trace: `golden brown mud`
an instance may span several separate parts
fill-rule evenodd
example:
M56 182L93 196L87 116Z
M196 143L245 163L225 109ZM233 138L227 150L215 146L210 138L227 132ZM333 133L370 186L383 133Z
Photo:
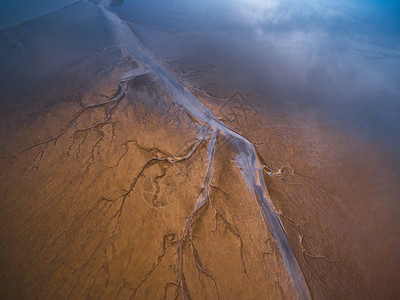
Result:
M45 114L19 125L13 114L8 115L9 129L2 134L8 143L3 146L1 164L1 270L1 297L6 299L27 298L52 299L82 298L123 299L265 299L294 298L295 294L275 242L256 200L235 163L235 150L223 134L214 132L208 127L194 120L183 108L176 105L165 90L147 73L121 84L117 79L123 70L115 69L112 73L90 86L79 100L51 106ZM213 146L214 159L209 161L208 154Z
M264 109L255 108L258 99L250 94L246 96L239 91L228 91L213 85L202 88L192 87L194 93L224 121L227 125L248 138L255 146L265 165L265 177L267 188L293 248L314 299L376 299L382 297L393 300L400 292L395 282L400 278L397 269L399 262L397 251L400 244L400 235L396 221L399 208L397 200L400 190L395 184L397 159L396 154L378 144L358 140L349 134L340 131L331 124L296 114L283 114L271 107ZM188 84L201 78L192 81L184 77Z
M211 125L192 114L161 82L164 70L157 66L153 69L113 45L79 62L69 63L62 71L29 91L12 91L1 95L0 144L0 298L5 299L264 299L296 299L308 296L308 289L313 299L359 299L394 298L398 295L400 234L395 220L399 209L396 200L400 192L393 184L397 180L396 173L388 167L389 152L378 145L358 142L329 124L324 125L295 111L291 114L278 108L250 93L226 87L223 80L218 81L212 74L186 70L174 75L203 103L214 113L220 127ZM289 248L281 247L270 222L263 211L260 197L248 182L253 175L259 183L264 179L272 210ZM262 165L263 178L249 173L243 157L252 153L243 151L244 138L253 144ZM307 285L303 294L297 289L284 257L291 247ZM129 32L118 21L109 16L123 39ZM132 49L152 63L145 50ZM243 140L232 138L233 131L242 135ZM221 130L222 123L234 131Z

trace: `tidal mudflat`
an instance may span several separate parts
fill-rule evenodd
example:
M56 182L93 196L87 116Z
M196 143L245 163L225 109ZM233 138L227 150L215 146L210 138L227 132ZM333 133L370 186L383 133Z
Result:
M398 178L400 174L399 141L400 92L395 82L400 70L398 41L391 34L399 25L388 16L385 26L366 23L363 17L381 13L373 4L354 14L354 7L330 6L318 1L309 4L227 0L218 4L181 1L56 1L42 5L3 3L2 11L10 12L1 24L0 125L0 297L6 299L338 299L394 299L399 296L400 232L397 222L400 211ZM338 25L344 22L352 30L344 30Z

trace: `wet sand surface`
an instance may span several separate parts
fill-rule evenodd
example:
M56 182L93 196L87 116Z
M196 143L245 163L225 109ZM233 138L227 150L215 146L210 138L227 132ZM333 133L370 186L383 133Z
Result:
M166 42L165 34L127 22L115 10L120 1L113 1L114 8L91 2L78 2L19 25L1 30L1 64L5 71L1 76L0 149L0 298L5 299L299 299L394 299L399 296L400 230L396 220L400 212L398 179L400 168L397 147L390 141L361 136L357 130L347 130L340 118L308 110L302 111L290 102L283 103L264 95L240 78L220 76L223 69L187 57L179 61L168 60L167 54L176 55L168 47L159 53L150 40Z

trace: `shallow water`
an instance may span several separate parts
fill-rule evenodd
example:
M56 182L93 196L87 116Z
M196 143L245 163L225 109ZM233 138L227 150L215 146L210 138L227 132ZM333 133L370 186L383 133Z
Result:
M128 1L114 9L126 20L132 22L132 29L159 58L167 60L170 65L184 68L186 72L194 70L207 74L215 72L214 80L230 88L255 93L263 104L271 102L295 106L299 114L312 111L313 117L343 122L345 127L353 127L357 135L367 134L384 141L399 144L399 100L398 79L400 70L399 5L396 1L376 2L347 2L313 1L306 4L298 1L263 1L227 0L216 3L209 1L198 3L183 1Z
M0 75L1 131L1 235L2 297L75 298L228 298L246 299L309 298L394 298L398 296L400 233L396 222L400 212L398 178L400 174L400 92L397 81L400 74L399 4L389 1L377 3L312 1L307 4L296 1L223 0L216 3L209 1L103 1L61 1L46 3L2 2L2 10L0 62L4 73Z

